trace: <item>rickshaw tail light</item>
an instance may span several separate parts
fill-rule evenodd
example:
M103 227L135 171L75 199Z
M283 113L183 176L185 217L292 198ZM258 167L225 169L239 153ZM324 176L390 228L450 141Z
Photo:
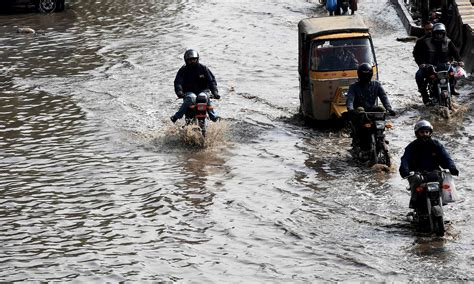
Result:
M362 127L367 128L371 128L372 124L370 123L366 123L362 125L364 126Z
M423 188L421 187L417 187L416 190L416 192L423 192Z

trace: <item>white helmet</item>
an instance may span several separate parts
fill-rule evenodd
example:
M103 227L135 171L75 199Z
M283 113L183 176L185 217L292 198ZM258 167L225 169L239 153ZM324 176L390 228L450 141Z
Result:
M419 130L429 130L430 132L430 137L433 132L433 127L429 121L425 120L421 120L417 122L414 127L414 131L417 138L419 136L418 133Z
M199 55L197 51L192 49L188 49L184 54L184 59L186 63L189 59L198 59L199 61Z

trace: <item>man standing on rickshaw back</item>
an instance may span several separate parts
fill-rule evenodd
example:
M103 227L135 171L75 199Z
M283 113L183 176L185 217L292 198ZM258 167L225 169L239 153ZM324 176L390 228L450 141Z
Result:
M415 61L419 66L419 69L416 74L416 82L424 104L428 105L432 104L428 94L426 76L427 76L426 65L432 65L436 68L446 64L452 60L458 61L459 66L463 67L464 65L457 49L453 42L447 37L445 25L441 23L436 23L433 27L431 37L427 37L415 45L420 52L413 53ZM456 81L453 77L451 80L450 78L451 90L452 95L459 95L455 90L455 85Z
M362 150L368 149L369 145L368 137L364 137L362 130L363 121L359 112L367 111L370 112L388 112L388 114L393 116L396 115L389 102L387 95L379 81L372 81L373 74L373 70L371 65L367 63L362 63L358 68L357 72L359 80L356 82L350 85L347 95L346 102L346 106L348 111L349 119L352 125L352 143L358 143L355 141L360 141ZM382 103L385 108L377 106L377 97Z
M441 168L448 169L452 175L459 176L459 172L450 156L443 145L437 140L432 138L433 128L430 122L424 120L420 120L415 124L414 129L416 140L412 141L406 148L401 160L399 171L402 178L408 178L412 195L410 201L409 208L414 208L416 194L413 194L416 187L423 182L427 182L439 181L439 176L428 176L426 181L424 181L422 176L420 174L431 172L438 170Z
M184 116L188 108L195 103L197 96L202 93L207 96L208 106L211 106L210 96L210 92L214 98L217 99L221 98L218 92L216 80L213 74L206 66L199 63L199 56L198 52L192 49L189 49L185 52L184 57L185 65L180 68L176 76L174 83L175 92L178 98L183 98L183 103L177 112L172 116L170 118L173 123ZM210 120L215 121L219 119L212 108L208 108L207 110Z

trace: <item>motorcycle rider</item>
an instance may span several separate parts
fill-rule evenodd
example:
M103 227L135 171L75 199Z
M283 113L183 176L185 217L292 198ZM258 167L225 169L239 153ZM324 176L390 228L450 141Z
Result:
M413 54L415 58L415 62L419 65L420 68L416 74L416 82L424 104L428 106L431 102L427 90L427 82L426 80L427 72L425 68L427 64L437 67L448 63L453 59L457 61L462 68L464 65L457 49L453 42L447 37L445 24L440 23L433 24L432 35L426 37L421 41L415 45L416 53L414 48ZM455 82L454 77L451 83L451 93L457 95L459 94L454 90Z
M368 139L362 130L362 124L365 122L361 119L361 115L357 115L357 111L367 111L371 112L378 111L386 111L393 116L397 114L392 108L389 102L387 95L380 82L372 80L373 74L372 64L367 63L363 63L359 65L357 72L359 80L349 86L346 101L346 105L352 126L352 139L353 146L358 139L361 143L361 149L367 149L369 145ZM385 109L381 107L377 106L377 97L381 101Z
M399 168L399 172L402 178L408 178L411 191L410 208L413 208L416 194L413 194L416 187L424 181L422 175L412 173L423 173L432 172L441 168L448 169L452 175L459 176L459 172L449 154L441 143L437 140L432 138L433 128L430 122L426 120L419 120L414 127L414 131L416 139L406 146L403 156L401 158L401 163ZM436 176L427 181L438 181L440 177Z
M188 49L184 54L185 65L182 66L177 73L174 83L175 92L178 98L183 98L183 102L178 111L172 116L170 118L173 123L183 117L189 107L196 101L197 95L202 93L207 96L208 106L211 106L210 96L210 92L214 98L217 99L221 98L218 92L216 79L211 71L204 65L199 63L199 55L197 51L193 49ZM207 111L210 119L215 122L218 118L213 109L209 108Z

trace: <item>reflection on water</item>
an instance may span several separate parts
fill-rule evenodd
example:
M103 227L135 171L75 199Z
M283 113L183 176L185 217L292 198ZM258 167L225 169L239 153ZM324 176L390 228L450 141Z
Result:
M471 85L464 85L459 103L468 106L463 114L446 124L434 121L438 137L447 144L462 171L456 182L463 199L444 209L452 227L444 239L419 238L404 219L408 200L405 184L395 173L376 172L354 163L347 151L351 139L339 131L319 130L305 126L298 120L297 23L301 18L324 11L312 1L110 1L77 1L71 1L65 12L52 14L22 13L0 16L0 200L1 282L42 281L116 282L125 281L216 282L292 282L393 281L472 280L472 225L468 213L473 209L470 200L471 168L472 112L467 98ZM394 162L398 160L406 144L413 139L412 126L415 120L430 113L416 106L417 97L413 76L416 67L407 66L413 45L393 41L394 35L404 33L393 9L384 1L363 1L359 12L373 29L377 57L381 67L381 76L395 106L406 111L393 121L395 129L387 134ZM179 124L171 126L168 118L180 105L173 92L173 79L182 62L182 54L189 46L201 52L201 62L213 69L223 96L217 103L222 122L210 123L206 145L188 144ZM38 34L16 34L16 28L27 26L34 28Z

